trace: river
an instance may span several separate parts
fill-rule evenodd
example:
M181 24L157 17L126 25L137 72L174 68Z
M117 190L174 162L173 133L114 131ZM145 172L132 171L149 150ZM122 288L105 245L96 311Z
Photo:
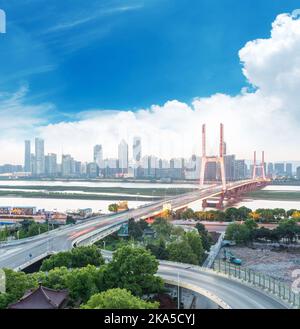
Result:
M107 200L90 200L68 199L51 199L35 198L13 197L0 197L0 206L34 206L40 209L63 211L81 208L92 208L94 212L98 211L107 212L108 205L117 201ZM156 189L175 188L195 188L196 185L187 183L183 184L141 183L111 182L96 182L74 181L0 181L1 186L7 185L12 187L17 186L60 186L105 187L136 188L149 188L149 195L151 195L151 191ZM258 208L283 208L287 210L292 209L300 209L300 200L292 201L246 199L234 206L238 207L245 206L254 210ZM296 191L300 191L300 186L280 186L270 185L265 188L265 190L278 191L287 191L291 192ZM129 201L128 204L130 208L136 207L150 202L148 201ZM198 201L190 205L195 211L202 210L202 202ZM123 193L120 189L120 195Z

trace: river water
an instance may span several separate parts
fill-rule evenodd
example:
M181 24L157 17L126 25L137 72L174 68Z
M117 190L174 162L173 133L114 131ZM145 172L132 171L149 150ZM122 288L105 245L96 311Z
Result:
M0 197L0 206L34 206L39 209L54 210L60 211L73 210L80 208L91 208L95 211L107 212L108 205L117 201L109 200L91 200L69 199L52 199L34 198L12 197ZM149 195L151 195L152 190L163 188L195 188L196 184L172 184L150 183L137 183L115 182L95 182L73 181L0 181L0 186L9 185L12 189L16 186L71 186L94 187L109 187L132 188L149 188ZM244 206L248 207L254 210L258 208L283 208L287 210L292 209L300 209L300 200L291 201L269 200L256 200L246 199L236 205L237 207ZM279 191L287 191L291 192L296 191L300 191L300 186L267 186L264 190ZM129 201L128 204L130 208L133 208L150 202L148 201ZM198 201L190 205L193 210L202 210L202 203ZM123 193L120 190L120 195Z

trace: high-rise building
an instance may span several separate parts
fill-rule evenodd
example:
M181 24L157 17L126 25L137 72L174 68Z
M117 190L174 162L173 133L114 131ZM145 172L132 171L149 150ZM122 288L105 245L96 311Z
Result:
M123 173L127 173L128 169L128 144L124 141L126 140L122 140L119 145L118 148L118 152L119 168L122 174Z
M235 178L235 155L225 155L224 158L224 163L226 176L226 180L229 181L233 181Z
M184 159L182 158L174 158L170 160L170 178L177 179L183 179L184 177Z
M89 178L96 178L98 174L97 165L95 162L91 162L93 163L88 163L87 168L87 174Z
M300 167L297 167L296 172L297 179L300 180Z
M235 180L242 180L246 178L247 176L247 166L245 162L245 160L236 160L235 163Z
M35 160L35 156L32 152L30 158L30 166L31 164L30 169L31 167L30 172L33 174L35 174L36 170L35 167L36 163Z
M288 177L292 177L293 176L293 172L292 163L286 163L286 174Z
M285 174L285 168L284 163L275 163L274 167L274 171L275 175L280 176L284 176Z
M31 172L31 142L29 140L25 140L25 148L24 165L24 171L27 172Z
M133 163L134 171L134 176L136 177L140 176L141 172L139 169L141 165L141 158L142 154L141 145L141 138L136 136L133 140L133 157L134 165Z
M61 171L62 177L69 177L74 176L75 172L75 160L70 156L72 155L62 155Z
M39 176L44 174L45 172L45 166L44 147L44 140L39 138L36 138L35 141L35 175Z
M75 175L77 176L81 176L82 174L82 163L79 161L75 161Z
M45 158L45 173L49 176L55 176L57 173L57 155L53 153L46 155Z
M272 177L274 173L274 167L273 163L268 163L267 174L269 177Z
M96 163L98 167L99 168L103 169L104 167L103 156L103 152L102 145L95 145L94 148L94 152L93 157L94 163Z
M141 145L141 138L139 137L134 137L133 144L133 160L137 163L139 163L141 159L142 154L140 153L142 152Z

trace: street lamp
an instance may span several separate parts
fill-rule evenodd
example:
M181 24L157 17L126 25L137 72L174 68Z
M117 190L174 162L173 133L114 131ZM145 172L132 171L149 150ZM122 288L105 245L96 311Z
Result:
M177 272L177 308L180 309L180 294L179 279L179 272Z

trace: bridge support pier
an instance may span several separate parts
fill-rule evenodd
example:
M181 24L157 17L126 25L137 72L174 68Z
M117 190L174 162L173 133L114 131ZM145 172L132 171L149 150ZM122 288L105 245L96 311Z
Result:
M208 203L207 199L203 199L205 200L202 200L202 208L204 209L208 207Z

